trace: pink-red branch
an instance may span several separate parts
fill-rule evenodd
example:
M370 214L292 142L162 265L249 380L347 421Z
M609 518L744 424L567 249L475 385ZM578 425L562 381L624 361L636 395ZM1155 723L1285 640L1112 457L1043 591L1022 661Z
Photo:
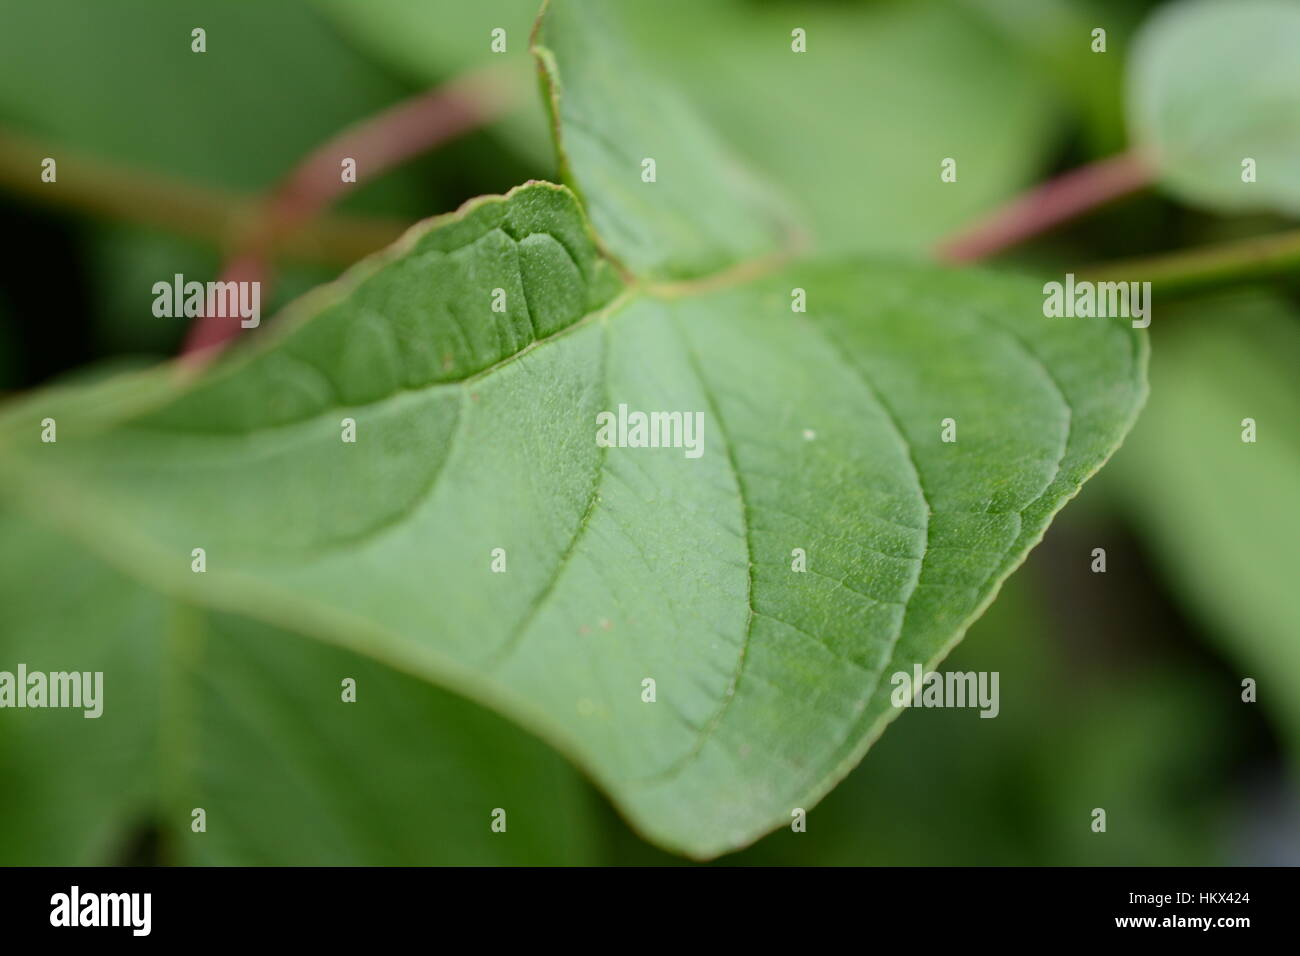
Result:
M380 174L416 156L474 130L499 117L510 103L495 72L472 73L402 102L348 128L307 155L268 195L258 221L228 260L219 279L223 282L259 281L262 285L261 301L268 301L272 274L270 255L275 239L311 220L354 184L343 180L343 159L354 159L358 182ZM202 315L190 330L181 354L196 361L214 357L219 348L241 332L239 316Z
M1072 170L1029 191L940 245L937 252L940 259L951 263L968 263L992 256L1103 205L1138 191L1150 184L1153 175L1150 167L1137 153L1127 152Z

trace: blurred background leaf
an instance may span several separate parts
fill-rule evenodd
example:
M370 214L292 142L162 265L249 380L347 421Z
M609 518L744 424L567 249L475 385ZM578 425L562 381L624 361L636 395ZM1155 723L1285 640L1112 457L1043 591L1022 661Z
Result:
M5 864L62 865L139 862L223 864L569 864L595 861L597 844L590 821L594 795L576 772L547 747L498 716L439 689L339 649L237 618L179 605L149 592L46 530L8 514L0 515L0 607L6 609L0 644L2 669L103 671L103 714L91 720L75 709L6 710L0 749L0 858ZM206 810L207 832L191 832L191 809ZM507 832L491 832L492 810L506 809ZM356 703L341 701L344 677L357 681Z
M694 104L737 150L803 205L821 246L830 251L922 250L946 232L1029 182L1059 131L1057 90L1032 79L1032 70L996 22L959 0L856 3L662 0L608 5L652 66L691 94ZM499 60L520 85L535 83L530 64L520 58L538 4L529 0L468 4L451 1L380 0L362 7L347 0L317 0L360 41L418 81L442 80L452 72ZM521 110L502 128L505 141L537 160L534 144L548 143L535 115ZM491 29L504 26L512 40L507 56L493 57L488 44ZM938 182L940 160L960 156L957 189ZM812 56L791 53L791 30L805 28ZM1068 7L1041 18L1058 28L1068 20Z
M907 3L808 3L725 0L704 4L681 0L624 4L618 8L653 64L691 94L698 109L744 157L803 206L819 247L827 251L920 251L972 217L1030 182L1061 130L1054 108L1060 105L1050 85L1032 82L1030 70L999 31L960 3L925 0ZM957 183L940 182L940 162L946 157L958 158ZM791 53L791 30L806 29L809 54Z
M1272 296L1242 293L1203 301L1168 316L1158 348L1153 350L1151 396L1140 422L1116 460L1114 480L1121 481L1128 513L1149 538L1178 595L1220 642L1240 673L1234 692L1240 698L1240 680L1249 676L1259 683L1259 706L1273 714L1295 753L1300 753L1300 602L1297 593L1297 551L1300 541L1300 319L1295 308ZM1257 422L1257 443L1242 442L1242 419Z
M202 188L234 189L250 199L270 188L310 150L345 127L415 93L420 88L360 54L307 0L268 0L235 4L213 0L126 0L111 4L73 0L53 0L40 4L7 4L0 18L0 126L48 146L50 155L131 170L144 181L157 176ZM76 331L60 336L67 364L34 372L25 362L27 384L105 351L174 352L185 332L184 320L159 320L151 314L151 282L176 273L215 279L232 235L202 243L131 225L52 221L37 227L54 235L20 248L4 269L30 286L66 284L67 252L83 260L82 295L66 318ZM340 210L416 220L454 207L470 195L504 190L540 172L479 132L380 177L359 173L357 185L340 202ZM293 267L283 272L263 310L268 315L301 292L337 274L338 267ZM0 179L28 177L39 190L39 167L6 152L0 142ZM207 32L207 53L192 53L190 30L202 26ZM24 352L45 349L36 330L24 330ZM542 110L531 88L525 104L540 120ZM4 218L28 219L32 214L20 206Z
M264 0L254 3L224 3L217 0L117 0L110 4L68 0L51 0L38 4L6 4L0 39L0 115L7 125L67 148L178 177L251 190L266 188L308 150L344 126L399 98L407 88L351 50L302 2ZM413 181L395 177L373 184L374 202L384 202L390 212L410 213ZM191 29L207 30L207 53L191 52Z
M0 639L0 669L14 674L20 662L31 671L103 671L104 716L88 720L79 709L5 710L0 747L0 860L9 865L83 865L120 860L128 851L128 832L148 815L157 784L156 755L159 699L159 655L169 604L61 540L6 512L0 514L0 607L4 608Z
M596 834L590 822L595 799L579 775L551 750L498 715L357 655L227 615L208 616L189 665L195 731L189 753L197 758L175 811L187 822L191 805L208 808L208 833L194 834L183 828L177 839L182 862L231 864L550 865L595 863ZM357 680L356 703L340 702L342 678ZM506 812L506 832L490 830L494 809Z
M529 49L529 38L540 7L540 0L490 0L486 2L459 2L455 0L371 0L363 5L347 0L313 0L358 46L419 87L445 82L466 71L489 70L500 74L501 81L513 89L521 106L493 126L490 132L495 141L516 153L534 169L533 178L555 179L554 149L547 126L546 115L536 94L536 67ZM493 30L505 30L505 52L492 51Z
M1300 214L1300 32L1300 4L1292 0L1182 0L1160 10L1142 27L1129 62L1128 107L1133 140L1151 154L1168 189L1187 202L1222 211L1277 210ZM1242 163L1247 158L1255 160L1257 181L1242 181Z

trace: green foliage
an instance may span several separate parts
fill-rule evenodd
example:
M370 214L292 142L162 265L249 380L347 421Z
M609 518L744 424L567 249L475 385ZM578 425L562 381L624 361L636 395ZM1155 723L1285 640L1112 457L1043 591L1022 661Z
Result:
M678 91L662 84L640 67L601 5L562 1L550 4L538 27L535 51L543 72L565 179L581 193L597 234L609 251L643 278L678 278L708 275L783 249L792 226L767 187L753 178L730 154L711 127L697 116Z
M1129 66L1128 108L1133 138L1152 154L1165 185L1190 203L1219 211L1274 210L1300 214L1300 56L1300 5L1290 0L1186 0L1166 8L1150 19L1136 40ZM1242 182L1244 159L1255 161L1257 180Z
M569 192L541 183L471 207L408 236L399 248L304 301L256 346L108 428L53 445L15 447L3 470L23 498L46 498L68 530L114 552L143 578L194 601L314 633L500 707L575 756L649 835L688 854L711 855L749 842L819 796L853 765L895 711L884 674L939 660L1041 533L1049 517L1113 451L1142 398L1144 340L1124 324L1047 325L1033 284L903 267L800 263L775 276L717 290L617 289ZM704 410L707 454L695 460L678 449L597 448L595 413L622 403L636 409ZM949 409L962 409L961 445L940 443L939 424ZM806 318L790 312L790 290L797 281L814 297ZM489 557L498 546L509 555L509 573L492 574ZM340 441L342 419L357 420L358 445ZM208 571L190 572L191 548L206 548ZM810 573L790 571L793 548L807 551ZM647 707L640 683L655 679L661 699ZM506 289L508 310L492 312L493 289Z
M591 59L570 62L567 69L598 72L581 96L614 98L601 112L600 126L572 131L574 163L582 165L591 150L614 149L637 163L652 153L665 170L664 190L684 199L679 175L708 144L703 164L717 164L719 135L765 178L782 187L824 252L921 251L1028 182L1055 130L1052 108L1059 98L1035 78L996 19L955 0L918 0L906 3L826 3L669 0L576 4L566 1L553 11L573 27L559 42L581 46ZM317 0L350 34L423 83L443 79L454 69L492 69L517 88L536 84L523 43L536 12L536 0L464 3L457 0L377 0L362 7L348 0ZM538 158L539 114L520 109L496 127L503 141ZM683 116L678 97L649 76L618 69L620 57L643 61L688 94L705 123ZM632 222L605 221L598 206L590 211L602 234L652 227L660 213L640 202ZM721 180L723 197L697 188L704 209L749 192L732 181L748 177L733 165ZM939 160L961 156L959 187L942 187L937 176ZM805 28L814 56L791 53L791 30ZM508 31L507 53L491 55L488 34L495 27ZM718 228L701 210L690 224L698 231ZM1041 17L1059 33L1061 10ZM676 134L645 139L657 125ZM1084 60L1070 75L1076 77L1096 65ZM613 202L622 188L611 188L601 202ZM657 114L652 101L673 113L671 118ZM571 100L567 108L580 111L586 104Z
M1294 746L1300 745L1300 609L1295 600L1296 543L1300 538L1300 473L1300 405L1295 374L1300 365L1300 331L1295 310L1267 297L1241 295L1206 301L1178 316L1152 367L1153 397L1140 425L1116 466L1134 519L1147 530L1181 595L1222 640L1241 676L1219 693L1241 696L1240 679L1251 678L1258 684L1258 705L1273 712ZM1255 442L1242 441L1247 417L1255 422Z
M157 826L163 862L221 864L563 864L594 860L589 793L557 755L495 715L364 657L230 615L209 612L153 594L56 535L7 513L0 518L0 599L7 620L0 634L0 659L25 662L30 671L103 671L104 712L89 720L78 710L6 710L0 755L7 785L0 789L0 857L12 865L99 864L123 858L145 825ZM508 810L505 834L490 830L490 812L498 807ZM193 808L206 811L206 832L191 831ZM356 680L356 703L342 702L344 678Z
M536 99L536 68L529 50L529 40L541 0L371 0L363 5L347 0L312 0L346 36L419 86L429 86L471 73L489 77L520 105L491 126L493 141L519 153L542 176L551 177L550 147L544 113ZM493 30L504 30L505 52L492 51Z
M350 50L304 4L281 0L234 4L215 2L159 3L154 0L121 0L112 4L51 0L36 4L16 4L6 11L5 28L0 34L0 117L57 146L166 174L237 188L264 188L288 171L303 154L354 120L367 115L401 95L402 86ZM390 208L409 208L413 193L399 176L378 187ZM191 31L200 26L207 30L207 53L191 53ZM128 35L136 52L126 53L105 37Z
M70 151L248 193L267 188L324 138L423 86L472 75L508 90L521 107L425 165L361 185L348 204L409 217L528 180L417 226L394 246L303 297L209 368L110 361L0 407L0 668L104 670L107 716L87 721L78 710L0 713L0 861L24 863L624 863L716 858L755 863L1202 863L1223 860L1238 764L1267 714L1297 743L1300 691L1294 594L1296 363L1294 304L1236 296L1179 313L1158 301L1153 405L1087 508L1053 517L1120 445L1145 399L1146 336L1121 320L1043 318L1041 281L866 257L915 255L1048 169L1059 140L1088 156L1121 145L1117 89L1139 8L1106 3L967 0L843 3L552 0L529 48L537 1L287 0L245 5L53 2L22 9L0 43L0 122ZM1295 210L1293 4L1173 4L1144 31L1129 67L1131 127L1175 194L1214 209ZM112 223L77 229L100 351L169 350L184 329L148 316L148 287L175 272L210 278L226 251ZM970 710L913 710L892 730L891 674L939 665L1002 674L1001 720L983 721ZM1194 638L1157 645L1173 614L1113 530L1118 500L1239 675L1259 678L1260 707L1241 705L1239 676L1197 655ZM703 449L601 447L596 414L619 408L703 413ZM1056 272L1109 254L1077 234L1030 252ZM1136 242L1163 247L1187 234L1128 209ZM332 274L278 271L280 300ZM1112 573L1089 574L1084 556L1098 542L1111 549ZM1087 827L1093 806L1109 811L1112 837ZM208 28L209 54L188 53L193 26ZM1109 28L1108 53L1087 49L1093 24ZM1240 183L1241 157L1259 160L1259 183ZM788 830L794 807L812 810L806 834ZM1245 416L1259 421L1259 444L1238 441ZM1031 570L1008 579L1053 524ZM49 61L59 68L33 93L27 80ZM44 417L58 419L58 443L38 441ZM808 55L790 50L793 28L807 30ZM957 183L937 176L947 156L958 159ZM206 809L208 832L190 831L192 808Z
M838 3L661 0L651 3L581 4L584 17L596 6L616 8L654 68L687 89L704 118L758 171L781 188L798 207L818 249L826 253L924 253L939 240L1025 186L1052 147L1058 128L1059 94L1036 77L1008 37L991 18L974 14L968 1L920 0L904 3ZM958 158L958 182L945 184L939 180L940 162L947 157ZM809 53L793 54L791 31L805 29Z

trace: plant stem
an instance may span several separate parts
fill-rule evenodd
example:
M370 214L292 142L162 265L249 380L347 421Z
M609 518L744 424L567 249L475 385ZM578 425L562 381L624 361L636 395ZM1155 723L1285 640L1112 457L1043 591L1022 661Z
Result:
M243 194L92 159L61 147L0 130L0 185L39 201L109 219L149 226L227 247L237 243L256 218L257 200ZM401 235L408 224L392 220L357 216L332 216L318 220L310 231L294 229L274 237L272 252L289 259L347 265L388 244ZM46 157L56 158L58 178L53 184L40 181L41 162Z
M489 123L515 104L497 69L486 69L465 74L445 84L401 102L347 128L309 153L278 183L260 207L257 220L227 260L220 282L261 282L263 300L268 299L273 273L270 263L270 251L281 236L301 228L353 185L343 180L341 162L351 158L358 176L374 177L418 155ZM183 356L205 360L242 331L238 317L210 315L200 316L190 330L182 350Z
M273 230L312 218L344 192L354 187L340 177L340 161L344 156L355 160L360 175L372 178L414 157L490 123L515 105L515 97L497 69L487 69L466 73L438 87L406 99L341 131L304 157L273 190L267 211L267 226Z
M968 263L991 256L1038 235L1105 204L1140 190L1151 183L1153 174L1149 165L1138 153L1130 151L1080 167L1032 189L941 244L936 251L939 259L953 263Z
M1285 276L1300 277L1300 229L1163 255L1092 265L1081 272L1080 278L1103 280L1151 281L1153 290L1169 296L1178 296Z

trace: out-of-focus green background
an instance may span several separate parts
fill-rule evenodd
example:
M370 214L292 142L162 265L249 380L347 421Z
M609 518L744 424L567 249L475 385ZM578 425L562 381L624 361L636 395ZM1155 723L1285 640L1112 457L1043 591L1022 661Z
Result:
M1300 561L1300 297L1292 280L1182 301L1155 318L1149 407L1116 459L1063 514L944 667L1001 672L1001 715L982 721L973 710L912 710L892 725L858 768L809 815L808 833L778 832L723 862L770 864L1300 864ZM434 85L486 69L515 104L497 121L394 170L361 180L330 214L404 224L557 171L527 47L534 0L43 0L0 2L0 216L9 243L0 263L0 391L9 396L77 373L171 356L181 347L186 320L153 317L151 285L174 274L215 279L238 229L163 229L151 204L158 182L229 207L267 192L310 150L349 125ZM656 863L677 861L639 840L592 787L523 731L459 699L359 660L325 660L306 640L224 618L206 621L208 655L188 706L214 715L208 740L167 741L169 704L154 665L142 664L130 694L134 714L163 710L162 743L123 731L120 749L100 753L80 720L65 719L56 761L0 714L0 863ZM1123 90L1129 41L1157 4L1131 0L808 0L629 0L618 7L646 60L678 83L731 143L801 208L823 251L914 256L1030 185L1128 146ZM143 596L90 560L6 521L0 548L0 667L34 653L32 640L63 640L57 621L37 627L15 609L37 592L49 603L105 600L103 639L149 643L192 613ZM1222 216L1181 203L1156 187L998 259L994 266L1056 274L1092 263L1285 228L1280 215ZM184 758L224 822L197 845L169 821L153 747ZM360 726L304 691L313 669L336 669L363 672L378 704ZM340 271L330 256L278 260L273 308ZM810 51L795 74L771 81L794 25L808 29ZM510 842L488 833L487 811L507 801L513 809ZM96 189L136 195L131 214L103 215ZM959 188L939 188L937 157L960 156ZM33 155L59 158L60 183L41 184ZM1261 442L1242 455L1239 420L1258 420ZM1092 28L1107 29L1107 53L1088 49ZM191 53L190 30L206 29L207 53ZM507 29L507 52L489 50L494 27ZM1258 703L1241 701L1245 677L1258 681ZM1107 833L1091 831L1094 807L1107 809ZM1107 573L1089 570L1096 547L1107 549Z

